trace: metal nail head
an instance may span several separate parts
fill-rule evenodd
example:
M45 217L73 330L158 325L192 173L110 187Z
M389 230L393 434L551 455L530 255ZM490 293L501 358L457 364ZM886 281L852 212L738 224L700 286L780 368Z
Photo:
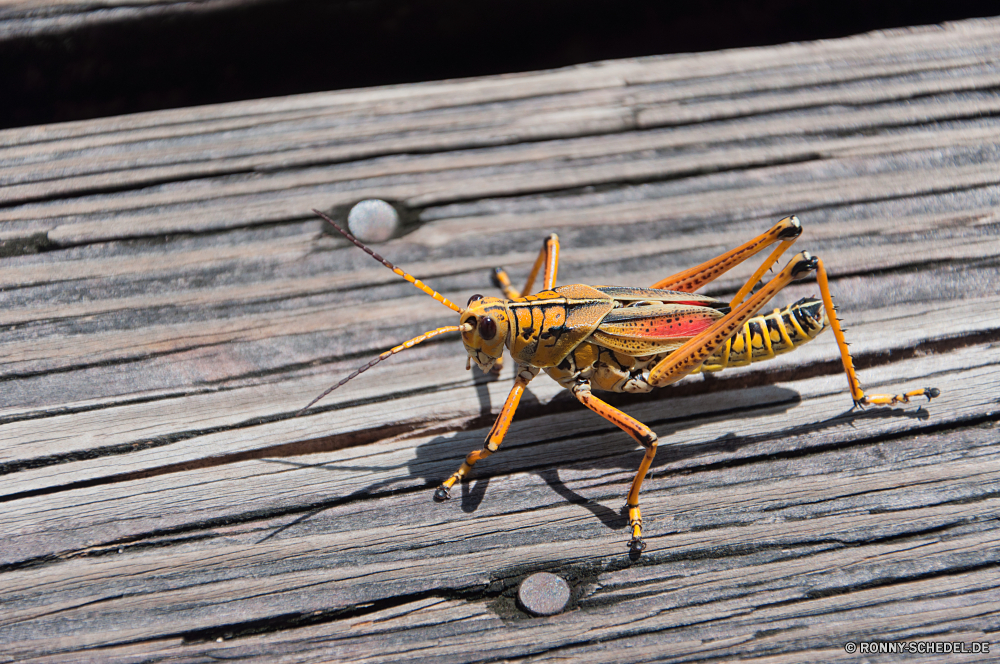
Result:
M518 590L518 599L521 606L528 612L536 616L548 616L557 614L564 610L570 599L571 593L569 585L565 580L554 574L546 572L539 572L529 576L522 581Z
M378 199L369 199L361 201L352 207L348 214L347 222L350 233L360 240L367 243L376 243L383 242L393 237L398 231L400 224L400 218L396 209L386 201Z

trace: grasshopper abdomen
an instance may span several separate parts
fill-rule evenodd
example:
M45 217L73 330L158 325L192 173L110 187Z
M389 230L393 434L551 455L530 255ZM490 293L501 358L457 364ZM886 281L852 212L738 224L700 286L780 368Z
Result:
M702 365L700 371L717 372L729 367L738 367L773 358L780 354L788 352L817 337L828 325L822 301L814 298L804 298L794 303L765 315L759 315L748 320L739 332Z

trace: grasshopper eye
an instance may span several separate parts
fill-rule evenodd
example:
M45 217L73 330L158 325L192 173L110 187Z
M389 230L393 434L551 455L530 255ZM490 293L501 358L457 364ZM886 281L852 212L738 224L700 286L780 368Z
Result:
M467 303L467 306L472 304L474 301L478 301L484 297L480 294L473 294L469 299Z
M490 317L487 316L480 319L478 325L479 336L486 341L493 339L496 335L497 329L495 321Z

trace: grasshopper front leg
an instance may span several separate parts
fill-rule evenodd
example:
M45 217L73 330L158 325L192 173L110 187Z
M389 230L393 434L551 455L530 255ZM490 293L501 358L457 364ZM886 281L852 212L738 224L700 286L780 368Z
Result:
M524 390L531 379L538 374L540 370L534 367L520 365L514 385L486 439L483 449L470 452L458 470L456 471L436 489L434 496L435 501L441 502L450 498L450 490L455 484L468 474L474 464L497 451L510 427L512 419Z

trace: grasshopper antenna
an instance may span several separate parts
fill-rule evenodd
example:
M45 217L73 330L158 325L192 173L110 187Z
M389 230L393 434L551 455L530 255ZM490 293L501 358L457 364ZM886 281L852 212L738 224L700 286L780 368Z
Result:
M424 333L397 346L381 354L320 394L307 405L295 414L297 418L318 402L335 390L382 361L393 355L441 334L459 331L469 331L474 328L471 324L467 323L462 325L454 325L441 327ZM328 216L316 209L312 211L322 218L347 239L397 274L434 299L458 313L463 313L464 310L422 282L391 263L373 251L342 228Z
M331 225L348 240L367 253L397 274L434 299L458 313L462 313L464 310L422 282L391 263L373 251L337 224L328 216L317 209L311 210Z
M294 415L297 417L302 415L314 405L332 392L377 364L393 355L441 334L459 331L471 331L474 327L468 323L461 325L444 326L424 333L382 353L337 383L327 389Z

